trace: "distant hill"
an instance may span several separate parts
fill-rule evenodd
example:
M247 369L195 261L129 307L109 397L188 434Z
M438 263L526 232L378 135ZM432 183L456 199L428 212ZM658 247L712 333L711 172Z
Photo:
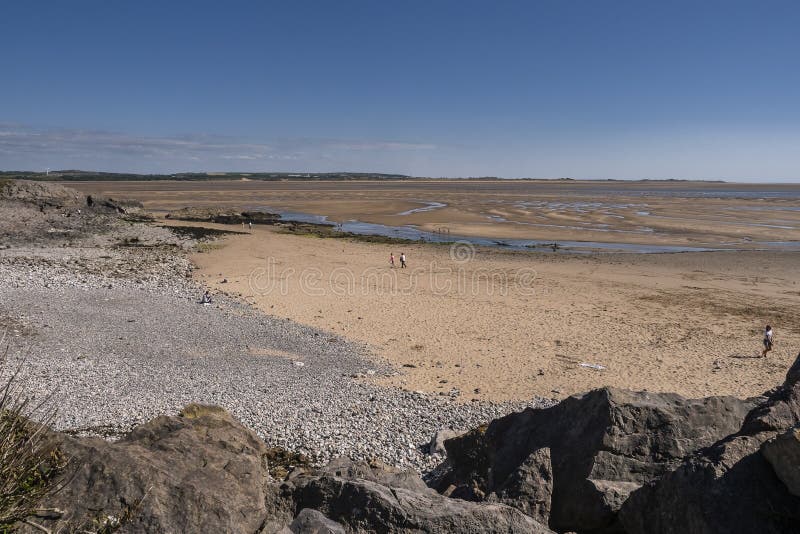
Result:
M211 180L255 180L270 181L293 180L317 181L336 180L409 180L414 178L406 175L394 174L368 173L335 172L329 173L283 173L277 172L255 173L220 172L198 173L151 174L117 173L75 170L58 170L47 173L24 171L0 171L0 179L5 178L50 181L125 181L178 180L194 181Z
M152 181L165 180L188 181L221 180L286 181L321 181L414 180L505 180L506 178L491 176L459 177L439 178L379 173L339 172L317 173L257 172L252 173L236 172L210 172L159 174L118 173L76 170L58 170L47 173L28 171L0 171L0 179L19 179L43 181ZM723 180L699 180L674 179L649 179L631 180L605 179L587 180L593 182L622 182L629 183L642 182L646 183L671 182L725 183ZM564 182L581 181L585 180L568 177L556 178L508 178L511 180L552 182L557 181Z

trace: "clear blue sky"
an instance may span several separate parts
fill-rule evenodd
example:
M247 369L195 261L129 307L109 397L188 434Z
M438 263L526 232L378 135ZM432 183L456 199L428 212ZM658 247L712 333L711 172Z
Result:
M471 176L611 178L718 178L736 180L800 181L800 1L712 1L532 0L517 2L423 1L139 2L72 0L44 2L4 2L0 16L0 170L75 168L117 171L170 172L196 170L373 171L432 176Z

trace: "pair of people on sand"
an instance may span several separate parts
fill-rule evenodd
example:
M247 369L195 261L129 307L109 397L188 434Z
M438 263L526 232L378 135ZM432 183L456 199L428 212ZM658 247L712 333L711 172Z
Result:
M406 268L406 258L404 253L401 253L399 259L401 268ZM389 259L391 268L392 267L393 269L395 265L395 258L393 253L390 253L390 259Z

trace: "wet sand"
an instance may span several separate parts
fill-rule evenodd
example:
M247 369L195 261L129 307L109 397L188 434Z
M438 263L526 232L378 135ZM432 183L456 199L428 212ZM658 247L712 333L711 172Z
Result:
M649 391L671 391L694 397L716 394L757 395L780 381L800 347L800 289L795 278L799 253L737 252L664 254L563 255L501 252L495 249L457 250L441 245L394 246L281 234L268 227L256 227L252 234L228 237L224 246L194 256L198 278L215 291L224 291L251 302L266 312L331 331L368 344L377 357L390 361L402 373L383 382L408 389L447 394L457 388L461 399L525 399L535 395L559 397L607 385ZM776 347L767 359L758 358L762 327L769 322L776 328ZM389 253L407 253L409 269L389 268Z
M775 246L766 243L800 240L800 185L762 185L701 182L613 182L481 180L453 181L313 182L269 182L247 181L69 183L74 187L90 193L140 199L149 210L162 213L187 206L217 206L301 212L327 216L333 223L355 220L392 226L413 225L422 230L448 232L453 235L477 236L498 239L528 239L546 241L585 241L718 248L756 249Z

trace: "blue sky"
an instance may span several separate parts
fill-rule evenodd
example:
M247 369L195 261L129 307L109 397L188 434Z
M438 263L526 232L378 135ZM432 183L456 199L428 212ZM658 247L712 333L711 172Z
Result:
M614 178L690 178L800 182L800 3L795 1L685 1L561 0L513 2L427 1L139 2L73 0L69 2L5 2L0 12L0 170L31 170L67 168L141 172L218 171L377 171L429 176L470 176Z

